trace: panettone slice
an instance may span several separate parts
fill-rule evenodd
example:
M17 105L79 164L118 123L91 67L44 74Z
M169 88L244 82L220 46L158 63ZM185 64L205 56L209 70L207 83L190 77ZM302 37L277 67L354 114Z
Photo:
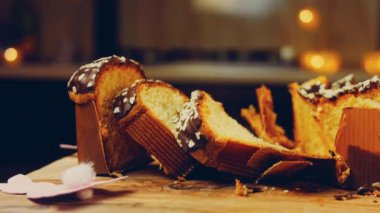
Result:
M119 124L128 136L132 138L149 152L153 157L159 161L165 173L179 179L185 178L194 167L198 164L192 156L181 149L177 143L174 135L175 131L174 121L177 117L179 111L189 98L179 90L164 82L151 80L143 80L136 82L130 87L122 91L115 99L113 104L114 114L115 118L119 120Z
M244 127L226 113L221 103L216 101L207 93L203 91L194 91L189 102L185 104L180 113L180 118L176 126L178 142L182 148L200 162L206 166L215 168L218 170L232 173L238 176L242 176L256 179L260 177L265 170L269 168L274 164L282 160L297 160L302 159L295 154L291 153L288 149L281 146L267 142L254 136ZM268 152L262 152L263 149L268 149ZM264 153L261 155L255 155L258 153Z
M104 174L122 171L136 167L150 161L150 157L144 149L130 138L128 138L120 128L117 120L113 117L112 110L112 102L118 92L124 88L129 86L138 79L145 79L144 73L140 65L134 61L123 57L111 56L96 60L79 68L72 76L67 84L68 88L69 96L74 102L76 106L76 116L78 152L79 161L90 161L94 162L95 169L98 174ZM101 161L106 161L102 165Z
M300 87L309 87L311 91L317 87L314 85L327 85L328 81L326 77L320 75L320 77L310 80L300 85L296 83L289 84L289 91L291 95L292 101L293 115L294 137L296 148L304 152L308 153L323 154L328 153L329 147L325 143L326 141L323 134L322 129L318 122L314 117L312 113L317 111L317 107L313 103L308 101L303 98L299 92Z
M258 113L252 104L247 108L241 110L241 116L248 122L252 129L258 137L263 139L274 144L278 144L285 147L290 149L294 147L294 142L292 141L286 136L285 131L282 127L276 124L277 115L274 111L273 100L270 90L264 86L259 87L261 88L256 89L256 93L258 101L258 106L259 110Z
M299 85L296 83L290 84L289 89L292 97L294 121L294 131L296 147L306 153L322 155L326 155L335 151L335 140L339 127L339 123L342 115L343 109L351 107L365 108L369 109L373 108L380 109L380 79L376 76L363 82L355 83L351 74L329 85L325 80L315 80Z
M345 182L350 173L350 169L344 159L338 154L333 152L320 154L308 153L303 151L298 148L294 150L294 142L287 138L282 128L276 124L276 115L273 111L273 101L271 95L270 90L263 86L257 90L257 95L260 113L256 112L255 108L252 106L246 109L242 109L242 115L248 122L256 134L267 141L284 146L291 149L292 153L298 156L302 156L304 163L301 159L299 162L284 160L280 161L269 168L263 174L261 178L271 176L279 172L286 176L288 171L291 174L295 172L297 168L301 169L311 163L313 165L309 167L308 174L323 180L332 184L341 185ZM262 164L262 160L257 159L264 155L268 156L268 150L262 149L254 154L249 163L257 165ZM275 156L279 156L276 152L271 154ZM317 78L323 81L324 78ZM316 79L313 80L315 83ZM263 128L265 126L268 128Z

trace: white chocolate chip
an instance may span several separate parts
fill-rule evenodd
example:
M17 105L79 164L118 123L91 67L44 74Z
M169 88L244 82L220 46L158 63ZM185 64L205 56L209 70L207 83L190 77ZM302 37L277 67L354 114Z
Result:
M134 104L134 103L136 96L132 96L129 101L130 104Z
M85 76L85 74L83 72L80 76L79 74L78 80L81 81Z
M72 88L72 91L76 94L77 93L77 89L74 85Z
M90 81L87 85L88 88L93 86L94 85L94 81Z
M195 146L195 142L193 140L189 140L188 145L189 148L193 148Z
M124 90L123 90L121 94L123 96L127 96L128 92L128 89Z
M122 56L123 57L119 57L121 63L125 63L126 62L126 58Z
M115 107L113 111L113 114L116 114L121 112L119 107Z
M200 140L201 133L200 132L196 132L195 135L198 141L199 140Z

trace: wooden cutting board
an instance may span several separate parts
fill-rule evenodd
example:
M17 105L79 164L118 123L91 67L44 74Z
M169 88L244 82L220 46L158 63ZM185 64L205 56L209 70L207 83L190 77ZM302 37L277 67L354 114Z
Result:
M362 197L345 201L337 201L332 196L345 191L332 188L327 188L317 193L307 193L289 187L287 192L284 188L270 186L263 192L251 194L247 197L235 196L233 184L225 184L208 181L194 180L183 182L178 182L165 176L155 166L151 166L146 169L129 173L127 179L97 188L94 196L91 200L80 201L69 199L59 199L44 203L34 203L22 195L8 195L0 192L0 212L51 212L71 210L81 212L115 212L222 212L323 212L327 213L338 212L380 212L380 198ZM61 159L29 174L34 181L47 181L55 183L59 183L61 173L64 169L77 164L76 156L70 156ZM98 180L106 179L106 177L99 177Z

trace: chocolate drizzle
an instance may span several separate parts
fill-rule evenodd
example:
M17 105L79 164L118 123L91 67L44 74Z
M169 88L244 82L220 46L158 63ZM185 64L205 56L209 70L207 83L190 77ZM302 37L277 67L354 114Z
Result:
M338 80L330 85L326 86L322 82L318 82L313 84L305 83L301 85L298 91L300 95L308 100L313 103L319 102L323 98L329 100L334 100L343 95L348 94L355 94L362 93L366 91L380 86L380 78L377 76L373 76L372 78L362 82L356 83L355 84L353 76L354 75L350 74L341 79Z
M185 104L178 117L176 117L174 121L176 124L176 135L177 141L180 147L186 152L193 151L197 149L205 147L207 141L205 137L201 133L199 130L202 122L201 118L199 117L198 108L198 101L201 97L199 91L192 92L190 101Z
M114 99L112 104L113 108L113 113L115 117L115 118L120 119L127 115L134 105L135 105L136 101L136 94L138 85L139 85L143 83L162 82L158 80L149 79L147 80L143 79L139 79L134 82L130 87L124 89L116 95L115 99Z
M97 76L99 72L105 65L110 64L118 64L131 63L135 65L141 67L138 63L132 60L117 56L113 55L113 56L106 57L98 59L88 64L81 66L71 77L67 84L68 91L76 94L80 94L93 93L95 89L95 83Z

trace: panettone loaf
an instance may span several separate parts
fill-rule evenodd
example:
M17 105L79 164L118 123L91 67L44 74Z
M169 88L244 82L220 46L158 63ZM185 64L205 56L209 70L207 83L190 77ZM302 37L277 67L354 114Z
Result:
M300 85L293 83L288 86L292 97L294 121L294 132L296 147L306 153L322 155L327 155L332 152L335 152L335 141L339 126L342 114L344 108L352 107L367 108L380 108L380 79L376 76L363 82L355 83L352 75L349 75L335 82L330 85L325 77L320 77L304 83Z
M259 112L256 112L255 108L251 105L246 109L242 109L241 114L248 122L256 134L260 137L272 143L278 144L291 149L292 153L301 157L308 162L312 162L313 166L309 167L308 174L333 184L342 185L346 180L350 173L350 169L347 165L346 161L338 154L333 152L325 154L317 154L307 153L299 149L294 149L294 142L287 137L282 127L276 124L276 115L273 109L273 102L270 90L263 86L256 90L259 108ZM281 169L285 165L291 167L296 166L297 167L301 165L292 161L290 162L284 162L278 163L271 167L272 169L277 170L276 167Z
M193 168L197 163L193 157L182 150L178 145L174 136L175 130L174 120L182 106L188 101L188 97L179 90L164 82L152 80L140 80L135 82L132 86L121 91L114 101L113 106L113 111L115 118L119 120L120 125L127 135L132 138L141 145L155 158L159 161L165 173L179 179L183 179Z
M105 168L95 164L96 173L106 173L128 169L146 163L150 158L144 149L130 138L126 137L123 132L119 127L117 120L113 117L112 110L112 102L117 92L124 88L130 86L136 79L146 79L141 66L136 62L123 57L111 56L96 60L79 68L72 76L67 84L69 96L76 104L77 124L77 133L78 153L80 160L89 161L100 162L99 159L103 157L106 162Z

